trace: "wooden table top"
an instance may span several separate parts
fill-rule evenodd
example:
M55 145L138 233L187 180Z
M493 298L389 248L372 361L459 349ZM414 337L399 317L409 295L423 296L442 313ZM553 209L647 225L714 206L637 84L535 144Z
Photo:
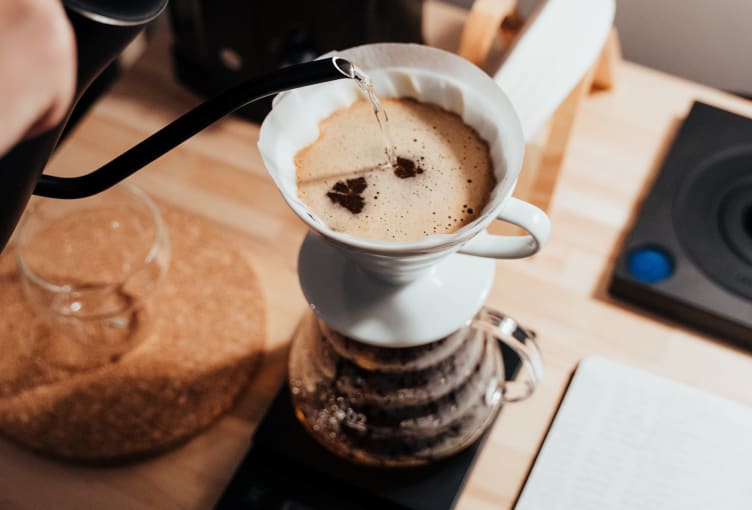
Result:
M751 102L629 63L618 65L617 86L611 91L594 93L585 100L549 211L553 226L552 239L541 253L531 259L498 262L496 281L488 302L538 331L547 372L536 394L526 402L508 405L501 414L460 501L458 509L511 509L573 370L583 356L600 354L752 406L752 357L750 353L612 300L605 290L618 248L675 132L694 99L752 117ZM204 509L214 504L248 448L252 433L284 376L288 341L305 308L295 274L297 250L307 229L286 206L265 170L255 145L259 127L236 118L222 120L141 171L131 179L158 198L209 217L239 234L260 275L270 304L269 335L265 363L235 411L183 447L147 461L117 468L82 467L49 460L0 439L0 508ZM82 174L113 158L199 101L172 81L166 45L155 41L143 59L98 103L56 157L47 172L62 175ZM434 7L426 13L427 41L452 48L459 37L457 17Z

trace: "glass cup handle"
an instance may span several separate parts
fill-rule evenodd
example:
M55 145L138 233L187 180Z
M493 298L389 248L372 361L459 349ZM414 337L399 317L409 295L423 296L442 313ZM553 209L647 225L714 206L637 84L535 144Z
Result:
M513 197L508 197L496 219L510 223L520 227L527 231L529 235L508 236L502 235L492 235L486 232L482 232L462 247L458 252L482 257L508 259L523 258L532 255L539 251L549 238L551 226L549 218L541 209L529 203Z
M484 307L481 311L479 318L473 321L473 326L490 335L499 342L511 348L520 359L525 372L523 377L518 381L505 381L503 389L503 399L507 402L514 402L524 400L531 396L538 386L544 374L543 364L541 352L537 344L535 333L520 326L515 320L492 308Z

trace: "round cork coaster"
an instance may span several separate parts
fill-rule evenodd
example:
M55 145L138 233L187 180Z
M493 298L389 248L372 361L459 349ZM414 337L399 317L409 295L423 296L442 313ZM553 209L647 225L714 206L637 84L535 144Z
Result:
M48 354L56 336L33 314L23 294L13 251L9 248L0 257L0 405L0 433L41 452L68 459L89 462L117 462L154 454L181 443L204 429L231 408L252 375L263 349L265 330L265 306L259 282L246 257L209 222L187 212L160 205L173 248L170 267L154 303L153 323L148 338L114 362L88 370L74 369L52 362Z

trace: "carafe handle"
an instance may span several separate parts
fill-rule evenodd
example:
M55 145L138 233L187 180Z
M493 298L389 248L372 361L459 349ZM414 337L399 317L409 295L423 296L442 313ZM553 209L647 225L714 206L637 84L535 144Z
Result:
M520 326L515 320L492 308L485 306L479 313L473 321L472 326L512 349L521 360L523 372L519 380L506 381L502 383L502 397L504 402L514 402L524 400L530 397L539 385L544 374L544 370L541 352L537 344L535 333Z

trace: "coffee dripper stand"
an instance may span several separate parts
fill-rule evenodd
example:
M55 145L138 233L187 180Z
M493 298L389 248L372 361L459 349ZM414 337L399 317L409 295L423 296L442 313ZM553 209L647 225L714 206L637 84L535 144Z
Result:
M542 377L542 364L534 333L484 304L494 280L496 261L463 254L452 254L406 279L400 270L379 275L364 269L355 259L316 234L308 232L300 249L298 263L299 282L310 307L295 332L289 356L289 376L254 433L252 445L215 508L389 509L437 510L454 508L493 423L504 403L528 398ZM431 338L441 328L429 328L422 337L417 330L427 325L448 328L448 334ZM435 313L442 300L458 313ZM413 328L410 337L402 337L400 327ZM418 307L413 300L428 296ZM460 320L454 330L451 321L438 318ZM399 258L386 266L401 266Z
M455 253L419 271L395 272L395 266L411 263L397 256L380 273L359 264L358 259L335 247L322 237L309 232L300 248L298 270L301 287L310 307L293 340L289 363L289 386L296 417L316 441L337 456L366 466L405 467L428 464L454 455L476 441L492 423L504 403L523 400L533 393L544 372L535 334L484 303L494 281L496 260ZM507 381L501 345L520 359L522 370L517 380Z

